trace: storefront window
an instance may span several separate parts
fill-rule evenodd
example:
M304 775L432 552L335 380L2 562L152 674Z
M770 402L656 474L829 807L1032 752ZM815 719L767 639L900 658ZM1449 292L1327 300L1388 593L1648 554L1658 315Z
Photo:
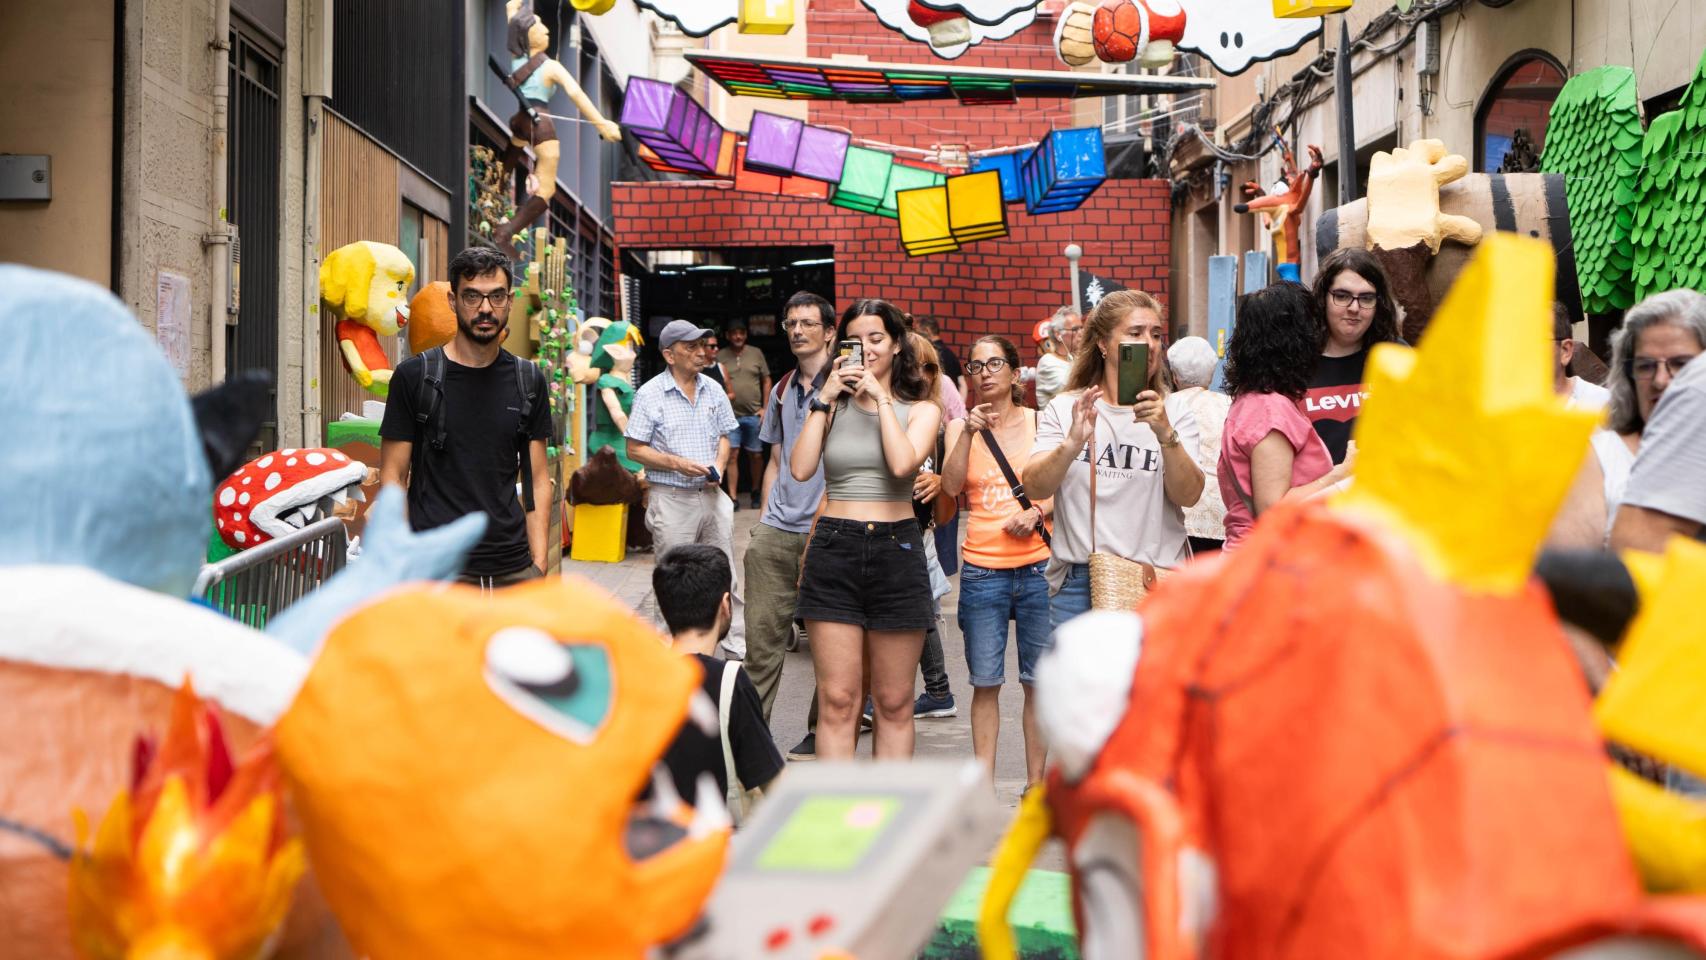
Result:
M1538 158L1543 149L1549 111L1566 79L1565 71L1549 56L1536 51L1516 56L1502 69L1481 102L1476 114L1476 170L1487 173L1524 171L1538 168Z

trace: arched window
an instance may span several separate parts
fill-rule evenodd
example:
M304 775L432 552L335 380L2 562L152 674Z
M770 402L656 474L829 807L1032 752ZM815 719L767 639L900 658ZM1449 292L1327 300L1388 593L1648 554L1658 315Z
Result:
M1512 57L1498 72L1480 102L1475 115L1475 170L1482 172L1511 172L1537 169L1539 156L1544 147L1549 110L1567 78L1565 70L1554 58L1542 51L1529 50Z

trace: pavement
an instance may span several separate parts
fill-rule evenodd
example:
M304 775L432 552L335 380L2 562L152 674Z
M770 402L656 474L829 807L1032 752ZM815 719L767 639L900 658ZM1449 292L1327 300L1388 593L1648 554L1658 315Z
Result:
M953 590L941 600L942 634L946 667L958 711L952 718L917 720L915 753L916 757L969 758L973 755L970 722L971 693L961 634L957 624L958 576L949 577ZM1017 644L1010 639L1000 705L1001 725L993 786L998 803L1007 811L1015 810L1026 783L1021 728L1022 692L1018 682ZM803 737L814 684L810 650L803 648L788 655L771 719L771 732L783 755ZM653 554L630 552L622 562L614 564L563 559L564 574L586 577L663 626L650 599ZM744 501L734 520L734 548L738 564L761 512L749 508ZM1034 864L1039 869L1065 870L1065 858L1057 842L1051 841ZM867 733L860 738L859 755L869 757L871 737ZM917 689L922 692L922 677Z

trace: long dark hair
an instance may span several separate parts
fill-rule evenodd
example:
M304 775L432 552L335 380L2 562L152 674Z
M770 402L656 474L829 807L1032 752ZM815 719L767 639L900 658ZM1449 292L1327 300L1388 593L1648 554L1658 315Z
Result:
M1384 269L1372 254L1362 248L1342 248L1332 252L1321 262L1314 281L1312 294L1317 354L1326 347L1329 337L1327 314L1329 298L1333 283L1341 272L1352 271L1373 286L1377 298L1373 320L1364 335L1361 346L1365 348L1381 342L1401 342L1397 310Z
M907 335L908 331L902 311L885 300L869 298L857 301L843 313L836 330L836 342L848 339L848 329L854 320L868 316L878 317L882 322L886 334L898 344L898 352L894 358L890 378L890 391L898 399L908 402L930 401L931 388Z
M995 345L1001 352L1014 378L1011 387L1011 401L1016 406L1023 406L1023 389L1018 378L1020 368L1018 351L1015 345L1007 338L997 335L985 335L972 344L972 352L967 355L969 359L979 345L986 343ZM968 376L968 390L971 383Z
M1238 299L1235 331L1227 346L1224 372L1226 391L1234 397L1248 393L1276 393L1298 401L1306 392L1319 354L1312 314L1312 302L1309 290L1296 282L1282 281Z

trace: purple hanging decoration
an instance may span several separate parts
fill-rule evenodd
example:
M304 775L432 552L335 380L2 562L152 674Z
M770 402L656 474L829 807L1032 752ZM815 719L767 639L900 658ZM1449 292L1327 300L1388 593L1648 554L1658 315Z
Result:
M848 148L850 144L850 134L821 127L806 125L802 131L794 171L795 175L829 183L837 183L841 180Z
M620 124L669 163L684 170L709 174L715 174L724 130L693 98L670 84L644 77L631 77L625 95Z
M756 110L752 116L747 146L746 166L751 169L779 176L793 176L804 124L801 120Z

